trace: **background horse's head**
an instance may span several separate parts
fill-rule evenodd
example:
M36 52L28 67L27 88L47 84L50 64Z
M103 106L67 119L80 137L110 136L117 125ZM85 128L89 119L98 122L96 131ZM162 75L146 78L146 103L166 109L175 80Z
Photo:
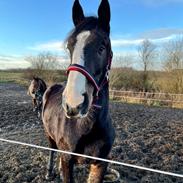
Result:
M45 82L41 79L37 77L33 77L33 79L32 79L29 87L28 90L27 94L31 96L31 97L35 99L36 97L36 92L38 92L38 91L42 93L44 93L47 87L46 86Z
M62 104L66 114L68 118L69 117L81 118L86 116L92 104L94 96L96 96L100 89L100 86L105 77L108 70L109 64L109 60L111 56L111 46L109 37L110 31L110 8L108 0L102 0L98 10L98 17L85 17L81 5L79 4L79 0L75 0L72 13L73 21L75 28L67 40L67 49L69 50L71 63L70 67L68 69L68 78L67 83L65 89L63 93L63 100Z
M35 94L39 87L39 79L37 77L33 77L33 78L30 83L27 94L31 96L33 98L35 98Z

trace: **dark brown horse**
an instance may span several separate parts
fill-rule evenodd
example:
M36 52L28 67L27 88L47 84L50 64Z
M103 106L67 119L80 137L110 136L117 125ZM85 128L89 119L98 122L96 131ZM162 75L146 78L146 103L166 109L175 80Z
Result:
M43 95L47 88L46 83L41 79L37 77L33 77L33 79L32 79L28 89L27 94L32 97L33 111L38 113L38 117L40 116L42 105L42 99Z
M102 158L107 158L113 144L115 133L111 122L111 118L109 112L109 93L108 72L110 68L112 56L111 45L109 36L110 32L110 8L108 0L102 0L98 10L98 17L85 17L81 6L78 0L75 0L73 7L73 20L75 27L67 40L67 47L70 53L70 57L71 63L67 70L68 77L66 85L55 85L47 89L43 98L43 106L42 117L45 130L47 136L51 147L72 152L80 153ZM73 165L78 162L80 158L70 155L62 154L60 159L62 167L63 178L65 183L69 183L73 182ZM102 183L107 166L105 162L90 160L91 166L88 182L93 183ZM50 152L47 177L51 177L53 166L53 152Z

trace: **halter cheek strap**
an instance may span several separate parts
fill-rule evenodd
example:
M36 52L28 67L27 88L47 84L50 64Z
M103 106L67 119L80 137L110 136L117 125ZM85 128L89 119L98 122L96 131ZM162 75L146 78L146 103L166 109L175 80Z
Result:
M108 64L107 64L105 73L104 77L101 81L101 83L98 83L96 80L89 72L86 68L78 64L71 64L67 69L67 75L68 75L70 71L75 71L79 72L86 77L88 81L92 84L95 90L95 97L93 102L93 106L97 108L101 108L102 107L96 104L95 105L95 101L99 100L98 99L98 95L100 91L109 81L109 71L111 68L112 59L113 55L112 50L108 59Z
M84 75L87 79L93 86L96 92L97 97L98 95L98 94L102 87L107 83L108 83L109 79L109 71L111 68L112 59L113 55L112 51L111 51L108 61L108 63L106 67L105 75L101 83L99 84L94 77L95 76L92 76L86 68L78 64L71 64L67 69L67 75L68 75L70 71L75 71L79 72Z
M70 71L77 71L84 75L87 79L90 83L91 82L95 89L97 93L99 92L100 88L93 76L86 70L87 69L82 66L78 64L72 64L68 67L67 71L67 75Z

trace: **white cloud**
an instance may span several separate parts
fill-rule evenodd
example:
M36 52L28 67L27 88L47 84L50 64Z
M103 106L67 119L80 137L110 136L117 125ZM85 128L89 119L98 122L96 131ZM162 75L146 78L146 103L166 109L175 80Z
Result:
M139 44L144 40L140 39L112 39L111 41L112 47L117 47L124 46L122 47L129 46L134 46Z
M135 39L133 38L129 38L133 36L130 34L127 35L129 36L125 36L125 38L119 35L117 36L121 38L111 39L112 48L113 47L123 47L136 46L140 44L144 39L148 39L153 42L156 43L162 43L170 40L174 38L176 35L183 34L183 29L169 29L161 28L163 29L158 29L149 31L142 33L137 37L140 37ZM42 52L40 51L49 51L58 53L63 54L65 55L66 51L65 48L64 41L60 40L55 40L57 41L49 41L44 43L36 44L27 48L30 50Z
M125 57L129 58L128 57L132 59L131 65L132 67L137 69L141 69L140 64L139 66L138 55L137 47L141 44L144 39L140 38L137 39L112 39L111 41L114 53L114 56L121 56L125 58ZM159 46L158 48L162 48L160 47L163 46L163 44L170 42L169 41L177 39L177 38L182 35L177 34L173 34L165 37L151 39L147 39L149 40L156 45ZM158 58L155 62L157 63L153 64L157 66L154 69L160 70L161 68L161 63L160 65ZM114 61L113 64L113 66L117 67L120 66L119 63Z
M143 39L142 38L138 39L112 39L111 42L113 48L121 47L122 48L133 46L137 46L142 43L143 40L145 39L149 39L149 41L153 42L155 44L161 44L169 41L174 39L178 36L180 35L173 34L171 35L166 37L151 39L153 38L149 38L147 37Z
M183 29L169 28L159 28L161 29L156 29L144 32L139 35L140 38L147 39L157 39L167 37L174 35L182 35L183 33Z
M147 32L143 33L137 38L130 38L130 36L125 36L127 37L123 38L119 35L120 38L118 40L115 36L115 39L111 38L111 43L113 48L114 54L124 54L122 55L130 54L134 55L136 52L136 47L140 44L141 44L144 39L148 39L154 43L154 44L161 45L164 43L171 41L169 40L177 39L175 38L181 34L178 33L182 33L183 36L183 30L181 29L157 29L159 30L154 30ZM54 52L59 55L58 56L58 60L61 65L68 65L69 61L68 55L66 54L63 41L50 41L46 43L37 44L33 46L29 47L29 50L41 52L44 51L49 51ZM24 56L19 55L15 55L11 54L13 55L0 55L0 69L19 68L24 68L29 67L29 63L28 62L24 60Z
M18 55L0 55L0 69L4 70L5 69L20 68L25 68L29 67L29 63L26 61L25 61L23 57Z
M62 41L50 41L50 42L38 44L34 45L35 46L28 47L28 49L36 51L50 51L63 52L64 50L64 42Z
M26 56L12 55L0 55L0 70L13 69L23 68L27 68L31 66L29 62L24 59L25 57ZM57 56L58 66L58 67L62 68L66 68L69 65L70 61L67 55L63 56L59 56L55 55Z

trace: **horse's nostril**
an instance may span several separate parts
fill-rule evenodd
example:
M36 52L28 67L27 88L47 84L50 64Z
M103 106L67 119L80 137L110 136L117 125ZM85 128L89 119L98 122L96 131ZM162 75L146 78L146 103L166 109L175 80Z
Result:
M81 104L76 107L76 108L78 111L82 109L82 104Z
M66 103L66 110L69 111L70 109L69 105Z
M66 110L68 116L73 117L78 115L80 110L79 109L78 107L74 108L71 107L67 104L65 104Z

